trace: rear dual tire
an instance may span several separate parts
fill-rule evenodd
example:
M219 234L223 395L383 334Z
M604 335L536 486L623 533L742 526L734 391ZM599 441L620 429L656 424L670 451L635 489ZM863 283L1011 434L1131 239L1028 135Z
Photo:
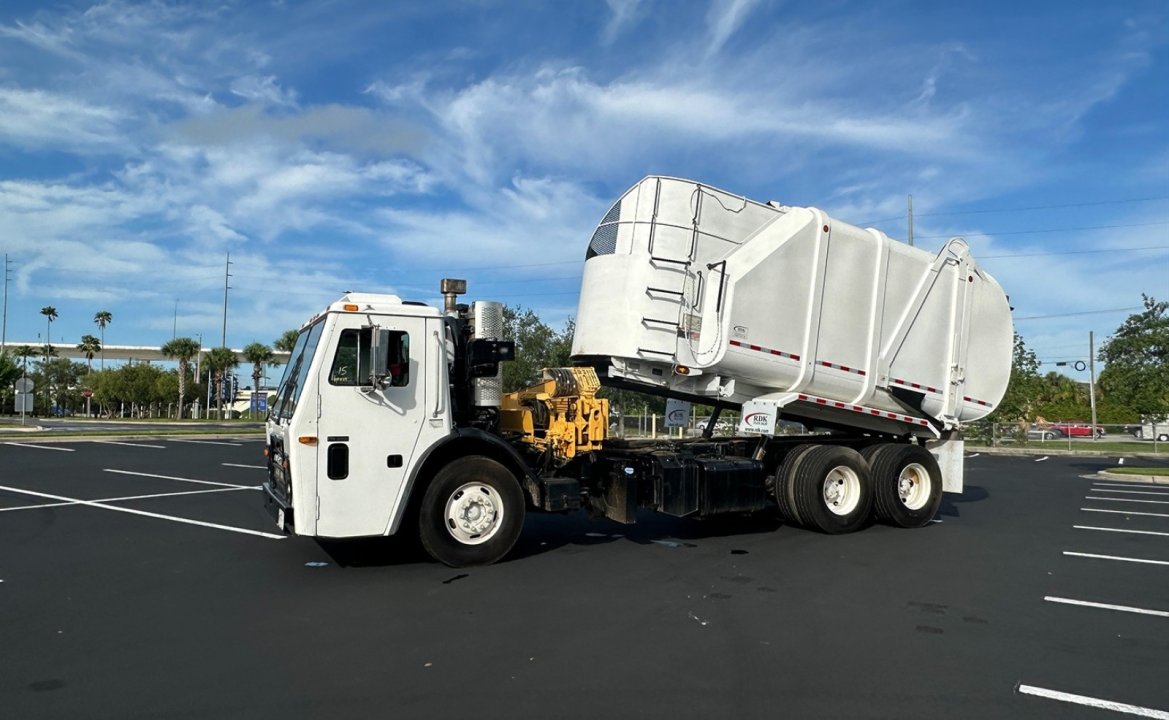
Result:
M866 448L874 485L874 511L878 520L903 528L917 528L928 524L937 513L940 506L942 493L942 474L936 459L928 450L919 445L897 444L883 444Z
M797 447L790 451L778 473L775 491L781 514L790 522L829 534L840 534L857 530L867 522L873 502L872 484L868 465L859 453L847 447L828 445L808 445Z
M863 527L871 515L882 522L904 528L924 527L936 515L941 503L942 473L934 456L922 446L898 443L867 446L859 453L847 447L827 445L800 445L788 452L776 476L775 495L781 516L789 523L831 534L850 532Z

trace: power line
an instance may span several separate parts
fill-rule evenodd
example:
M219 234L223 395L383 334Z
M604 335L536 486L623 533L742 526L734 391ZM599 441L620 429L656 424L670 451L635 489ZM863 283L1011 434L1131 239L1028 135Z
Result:
M1141 227L1169 225L1169 220L1159 222L1109 225L1072 227L1032 230L1010 231L996 231L964 233L964 235L981 236L995 236L1052 233L1057 232L1071 232L1075 231ZM932 239L953 237L962 233L949 233L944 235L924 236L918 237Z
M1032 316L1021 317L1013 318L1016 321L1043 319L1069 317L1076 316L1122 312L1129 312L1143 309L1140 307L1129 307L1127 308L1122 308L1102 310L1075 312L1056 314Z
M1169 246L1147 246L1145 247L1118 248L1091 250L1058 251L1029 253L1020 253L999 255L983 256L979 256L978 260L1045 256L1054 255L1088 254L1101 253L1132 252L1140 251L1169 249Z
M913 213L916 218L926 217L1005 213L1039 210L1090 207L1115 204L1120 204L1169 200L1169 196L1156 196L1152 197L1070 203L1032 206L1024 206L1012 208L997 208L961 211L921 213ZM862 224L871 225L904 219L904 215L881 220L869 221Z

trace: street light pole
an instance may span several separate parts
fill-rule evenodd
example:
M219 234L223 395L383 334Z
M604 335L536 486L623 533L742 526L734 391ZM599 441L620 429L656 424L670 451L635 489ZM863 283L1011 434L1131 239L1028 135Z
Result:
M232 264L230 260L230 253L228 250L225 268L224 312L223 315L223 321L221 347L226 347L226 332L228 304L228 291L230 287L228 283L231 276L229 271Z

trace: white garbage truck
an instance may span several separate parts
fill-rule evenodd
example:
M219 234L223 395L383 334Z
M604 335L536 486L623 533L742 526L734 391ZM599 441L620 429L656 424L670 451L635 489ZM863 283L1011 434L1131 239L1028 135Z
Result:
M939 510L942 492L962 492L964 460L959 425L988 415L1002 398L1009 380L1013 337L1010 308L1001 286L975 263L965 242L955 237L934 254L893 240L878 230L848 225L817 209L756 202L694 181L648 176L624 194L598 224L586 252L570 367L546 369L540 381L518 392L503 393L500 365L515 357L515 345L503 337L503 306L493 301L460 302L466 282L442 280L443 308L404 300L395 295L347 293L302 326L267 422L265 503L281 531L320 538L344 538L415 533L432 557L454 567L496 562L515 545L526 513L584 511L628 524L649 510L687 519L775 510L788 523L831 534L855 531L874 520L908 528L925 526ZM702 436L634 441L609 437L607 386L706 404L714 409ZM715 437L711 429L726 409L742 411L734 437ZM800 435L776 434L779 420L796 421L808 430Z

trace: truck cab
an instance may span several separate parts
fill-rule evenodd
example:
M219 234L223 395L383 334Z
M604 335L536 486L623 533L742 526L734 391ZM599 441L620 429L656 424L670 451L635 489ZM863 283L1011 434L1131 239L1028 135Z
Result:
M387 534L402 505L410 473L419 452L451 432L451 417L445 358L446 350L444 320L435 308L402 302L397 296L351 294L347 294L305 324L293 349L268 420L269 459L274 471L266 490L282 524L301 534L337 538ZM322 428L321 417L328 417L327 428Z

